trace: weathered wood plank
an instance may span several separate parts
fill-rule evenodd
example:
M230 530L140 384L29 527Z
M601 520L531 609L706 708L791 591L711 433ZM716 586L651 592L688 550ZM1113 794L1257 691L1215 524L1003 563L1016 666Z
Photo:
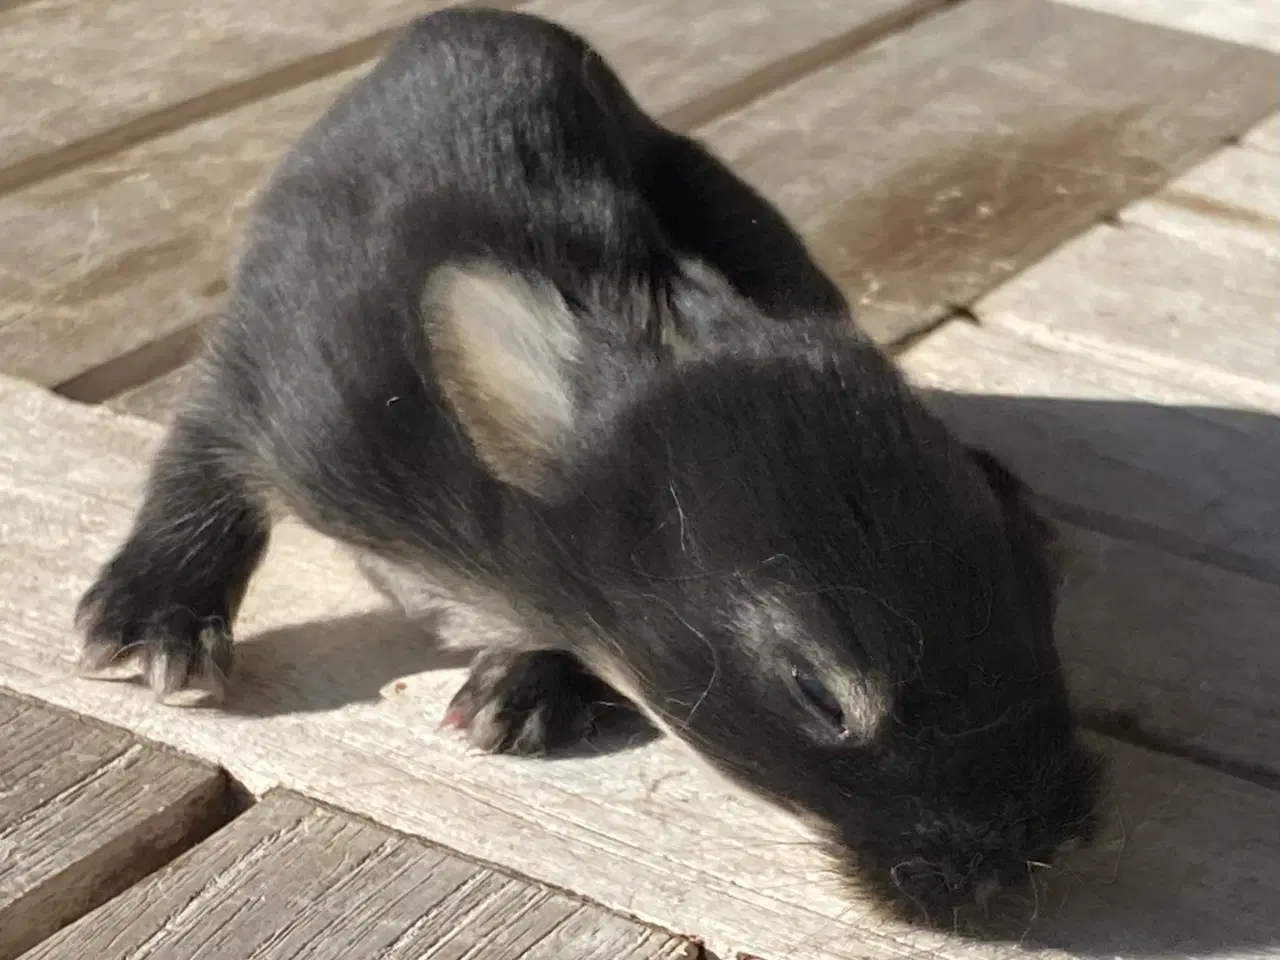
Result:
M1242 245L1271 263L1263 269L1270 271L1273 318L1280 289L1275 279L1280 263L1280 158L1249 147L1233 147L1222 151L1168 184L1149 199L1132 204L1119 213L1120 224L1135 224L1205 248L1210 263L1216 268L1225 259L1238 264L1237 250ZM1184 266L1180 262L1165 265L1171 272ZM1259 270L1257 258L1247 261ZM1232 273L1249 269L1241 264Z
M963 436L1004 456L1039 492L1097 525L1280 583L1280 503L1274 495L1280 451L1280 388L1191 366L1145 361L1104 345L1085 344L1028 329L1026 337L955 323L923 340L901 359L912 379L940 391L932 401ZM1072 316L1063 302L1059 314Z
M8 382L0 390L0 510L12 520L0 551L0 577L20 586L0 600L0 680L221 762L254 792L285 786L674 929L697 932L719 956L738 950L795 960L887 960L924 953L945 958L1007 958L1008 946L973 944L901 928L868 914L865 905L835 885L803 827L708 775L670 741L541 763L474 755L434 727L460 676L455 658L388 617L341 550L290 523L282 524L241 616L238 674L225 712L157 707L133 685L66 682L74 651L67 623L76 595L121 536L135 505L145 459L161 433L155 425L60 401L29 386ZM1116 780L1111 824L1093 859L1057 874L1029 940L1054 946L1044 956L1162 956L1209 951L1225 957L1280 956L1280 919L1272 908L1280 880L1280 807L1274 792L1158 755L1110 743ZM1243 689L1245 700L1275 687L1277 664L1260 634L1274 619L1274 588L1184 584L1176 576L1223 577L1200 567L1158 565L1133 597L1091 593L1068 602L1143 604L1142 612L1110 607L1079 615L1068 637L1090 630L1088 655L1107 657L1090 669L1105 672L1108 663L1150 701L1141 721L1159 731L1168 701L1142 685L1146 674L1177 686L1176 667L1125 665L1168 657L1163 636L1182 623L1178 650L1203 642L1188 664L1182 697ZM1243 723L1257 731L1260 767L1280 767L1274 709L1250 714ZM1263 659L1247 664L1221 655L1209 645L1236 634L1258 635ZM1096 575L1107 586L1117 564L1144 556L1112 547ZM474 641L476 624L462 619L446 632L463 647ZM1245 730L1208 730L1215 747ZM1168 603L1168 594L1185 598L1195 609ZM1068 900L1050 911L1054 888Z
M443 0L378 0L353 8L336 0L314 0L301 17L243 0L234 0L180 14L148 0L94 7L67 0L42 0L0 15L0 111L8 120L0 134L0 191L213 114L365 61L377 53L387 34L418 15L451 4ZM832 0L807 0L787 18L774 17L768 0L712 4L693 17L679 0L648 0L623 6L606 0L536 0L525 9L581 27L599 38L603 47L633 69L642 97L664 110L741 81L760 68L850 31L882 29L905 10L936 5L936 0L872 0L854 5ZM515 7L519 0L498 0L487 5Z
M656 114L667 114L680 124L699 123L739 106L746 99L790 80L797 74L855 51L907 23L944 5L951 0L879 0L850 4L835 0L807 0L789 7L784 17L772 0L714 1L692 8L683 0L651 0L622 4L614 0L529 0L521 6L524 11L549 18L580 31L614 64L644 109Z
M209 954L266 959L370 957L403 960L414 957L482 957L494 960L693 960L700 954L694 943L527 880L520 879L287 792L274 791L237 820L171 865L27 953L23 960L53 960L74 954L130 957L158 951L174 960L188 960Z
M1037 330L1096 349L1102 355L1119 351L1221 371L1227 375L1276 384L1280 361L1280 326L1277 322L1277 280L1280 258L1265 242L1250 242L1251 230L1183 210L1183 221L1199 216L1199 233L1192 241L1147 230L1100 226L1074 240L976 304L975 312L985 325L1019 334ZM1157 219L1150 206L1138 218ZM1166 225L1175 218L1164 215Z
M1 198L0 217L9 227L0 243L0 371L50 385L61 383L200 321L217 309L251 198L276 161L344 86L369 69L364 65L207 120ZM530 8L585 31L609 55L637 96L656 112L684 111L704 118L714 107L729 109L758 74L772 76L790 58L806 62L804 51L825 41L854 44L910 13L931 8L938 0L882 0L856 5L827 0L807 0L802 13L778 23L765 0L708 7L692 20L679 0L654 0L622 7L599 0L543 0ZM136 385L169 367L148 367L146 358L117 373ZM104 376L67 389L74 398L101 399Z
M1215 149L1228 135L1242 133L1280 101L1274 55L1050 3L969 0L841 64L830 67L704 129L705 137L803 229L820 257L860 303L898 305L908 317L944 304L966 303L1132 197L1144 194Z
M1243 138L1242 144L1247 147L1258 150L1274 155L1280 155L1280 114L1274 114L1260 123Z
M963 435L1006 456L1041 493L1118 532L1164 543L1185 553L1280 582L1280 515L1265 476L1280 459L1280 426L1264 414L1231 413L1211 382L1194 402L1186 393L1195 381L1162 382L1161 372L1129 366L1099 366L1091 355L1079 356L956 325L907 352L903 363L914 380L953 392L932 400ZM1274 690L1280 683L1280 661L1274 655L1274 625L1280 617L1280 590L1259 581L1126 541L1068 526L1066 582L1060 625L1069 676L1080 700L1094 714L1110 713L1135 719L1154 735L1280 778L1280 720L1273 711ZM1269 434L1249 429L1271 423Z
M278 159L326 103L367 68L362 67L247 106L0 200L0 215L10 226L0 247L0 369L45 384L56 383L159 338L192 326L218 309L226 289L226 277L256 189Z
M1124 727L1195 757L1213 759L1235 770L1256 772L1272 784L1280 784L1280 753L1275 738L1280 732L1274 697L1280 674L1275 638L1280 616L1280 588L1144 545L1064 524L1063 588L1058 628L1069 684L1086 716L1110 729Z
M705 137L799 222L856 299L891 308L883 316L914 318L941 302L963 301L1039 254L1102 211L1195 159L1225 134L1242 130L1280 97L1268 78L1275 58L1209 41L1037 2L1010 7L995 0L970 0L853 59L822 71L704 130ZM340 80L329 80L238 111L1 200L0 213L14 228L1 289L9 308L0 315L0 370L45 383L58 383L196 320L214 308L249 195L276 157L336 90ZM884 338L910 330L910 322L878 331ZM901 97L884 98L884 89L908 91Z
M229 814L226 777L212 767L142 744L123 731L13 696L0 688L0 960L9 960L158 868L221 825Z
M1271 0L1059 0L1067 3L1133 19L1234 42L1280 51L1280 7Z
M443 0L374 0L355 9L336 0L314 0L300 17L296 8L273 8L245 0L235 0L179 11L147 0L105 5L87 5L70 0L39 0L0 13L0 112L8 120L0 133L0 170L11 169L2 182L28 179L41 173L35 160L42 154L78 144L151 115L156 129L172 129L190 118L355 64L373 55L378 45L366 40L434 7L449 5ZM148 129L127 130L124 142L148 135Z

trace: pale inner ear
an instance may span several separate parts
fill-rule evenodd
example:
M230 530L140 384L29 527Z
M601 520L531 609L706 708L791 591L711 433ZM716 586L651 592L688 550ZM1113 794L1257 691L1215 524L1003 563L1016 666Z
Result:
M498 478L536 494L542 492L552 457L574 427L577 412L569 375L583 348L576 321L566 302L551 285L529 280L495 265L449 266L434 271L423 292L422 307L433 360L443 390L487 466Z

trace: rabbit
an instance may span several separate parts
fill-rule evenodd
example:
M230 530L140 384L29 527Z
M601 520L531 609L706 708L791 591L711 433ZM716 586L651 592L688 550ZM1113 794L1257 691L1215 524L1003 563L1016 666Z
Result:
M80 600L81 666L87 675L132 660L161 697L185 687L221 696L232 667L232 623L277 518L286 513L359 552L371 580L393 598L429 588L483 607L512 626L510 637L481 652L444 718L489 752L536 755L585 736L601 702L626 702L732 782L815 825L839 873L890 914L931 924L1025 881L1028 866L1092 835L1103 762L1080 736L1055 646L1053 538L1020 480L988 452L967 448L919 401L891 359L856 327L852 308L781 213L701 145L650 118L582 35L521 12L455 8L422 16L301 137L260 192L223 313L210 331L192 383L157 452L130 532Z

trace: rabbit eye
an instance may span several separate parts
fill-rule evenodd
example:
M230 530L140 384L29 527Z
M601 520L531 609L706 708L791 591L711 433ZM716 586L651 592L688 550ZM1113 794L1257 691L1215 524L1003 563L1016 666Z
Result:
M842 735L846 732L845 717L839 702L827 688L809 672L797 667L792 668L792 677L802 697L817 714L832 725Z

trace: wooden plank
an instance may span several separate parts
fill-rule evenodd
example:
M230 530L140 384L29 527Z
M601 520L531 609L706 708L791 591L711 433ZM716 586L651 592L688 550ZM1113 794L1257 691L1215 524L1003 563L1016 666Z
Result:
M126 143L208 113L349 66L373 55L384 32L431 8L448 5L442 0L373 0L354 9L338 0L312 0L301 18L293 8L274 8L244 0L234 0L179 12L145 0L119 4L87 5L71 0L39 0L0 13L0 112L9 120L0 132L0 169L9 168L17 183L39 175L38 156L88 142L94 137L124 127ZM151 116L150 126L138 122Z
M1277 292L1275 276L1280 257L1280 158L1249 147L1233 147L1222 151L1170 183L1150 198L1131 205L1118 214L1121 225L1135 224L1204 247L1210 262L1216 268L1224 258L1238 265L1238 247L1243 246L1271 263L1262 269L1270 271L1273 317ZM1168 265L1169 271L1182 265ZM1257 264L1257 258L1246 262ZM1233 272L1243 272L1238 266Z
M0 687L0 960L9 960L133 884L209 834L229 816L226 778L214 768L140 743L123 731L13 696Z
M291 523L282 524L240 617L239 670L226 711L157 708L137 686L66 681L75 652L66 626L76 597L121 535L135 505L146 457L162 433L155 425L72 404L10 380L0 390L0 509L11 521L0 551L0 580L21 585L0 601L0 681L223 762L255 794L286 787L676 930L697 932L718 957L739 950L791 960L900 960L903 955L1003 959L1009 947L908 930L869 914L865 904L837 885L804 827L718 780L665 738L631 749L539 762L472 755L459 741L434 729L462 674L447 652L428 642L414 644L357 577L345 552ZM1105 880L1088 859L1054 876L1070 895L1061 909L1045 910L1026 938L1051 944L1044 957L1161 956L1209 951L1225 957L1275 957L1280 921L1273 908L1280 877L1280 805L1272 791L1177 760L1108 742L1114 761L1116 811L1096 854L1105 862ZM1202 640L1183 692L1275 689L1274 644L1257 643L1266 659L1243 664L1210 648L1221 637L1258 634L1274 621L1275 589L1267 586L1263 608L1234 607L1259 601L1241 587L1187 586L1167 564L1150 571L1150 586L1121 602L1147 604L1141 613L1106 606L1076 625L1092 631L1090 656L1102 650L1139 691L1144 674L1168 676L1156 663L1129 671L1124 663L1165 658L1164 634L1179 622ZM1215 745L1256 726L1261 765L1273 771L1280 762L1274 708L1245 718L1244 729L1212 730ZM445 633L464 648L474 642L476 622L463 618ZM1151 693L1144 723L1161 730L1165 699ZM1114 549L1097 576L1108 577L1130 554ZM1194 610L1169 604L1168 595L1205 602ZM1196 634L1213 623L1222 633Z
M694 943L529 881L509 876L435 846L394 833L339 810L324 807L287 792L274 791L240 818L166 869L56 935L25 956L23 960L53 960L71 955L137 956L157 951L174 960L189 960L210 954L270 960L367 957L403 960L414 957L481 957L499 960L693 960L700 954Z
M20 193L0 198L0 216L8 223L0 265L0 369L49 385L167 334L191 326L216 310L227 287L224 279L255 189L282 151L312 119L318 105L330 99L358 73L350 72L253 104Z
M1040 493L1092 524L1280 584L1280 503L1273 493L1280 454L1280 387L1225 376L1204 368L1143 361L1115 350L1048 335L1022 337L956 322L909 350L901 360L912 380L937 390L932 402L964 437L1005 457Z
M789 7L784 17L773 0L718 1L700 4L693 15L685 0L649 0L623 4L613 0L528 0L521 9L567 25L585 35L615 67L642 106L653 114L667 114L680 126L704 122L812 69L843 57L953 0L873 0L851 4L836 0L807 0Z
M0 113L10 119L0 134L0 181L0 192L250 101L358 64L375 55L388 34L418 15L450 4L442 0L378 0L353 7L338 0L312 0L303 17L243 0L231 0L178 16L159 3L143 1L86 7L72 0L42 0L0 15ZM937 5L927 0L872 0L854 5L832 0L808 0L786 18L773 17L767 0L716 4L692 18L679 0L648 0L623 6L608 0L536 0L525 9L598 33L603 47L635 72L633 80L646 100L664 110L743 80L755 71L848 32L885 29L902 11ZM497 0L496 6L515 7L518 0Z
M1280 785L1280 722L1275 709L1275 691L1280 675L1275 636L1280 617L1280 590L1270 584L1140 544L1064 524L1064 565L1058 633L1069 683L1085 716L1109 731L1119 728L1169 749Z
M216 310L252 197L276 161L344 86L368 70L367 64L215 117L0 199L0 219L10 226L0 244L0 371L49 385L62 383L189 327ZM586 31L611 58L638 97L654 110L705 117L714 107L729 109L760 77L782 79L787 71L807 66L815 44L823 56L833 56L907 15L934 7L938 0L880 0L854 5L831 0L806 0L803 14L777 21L767 0L708 7L693 21L678 0L653 0L624 7L598 0L543 0L534 10ZM171 368L143 359L105 377L125 376L130 386ZM94 400L124 389L118 385L104 394L104 376L68 386L69 397Z
M1273 155L1280 155L1280 114L1274 114L1260 123L1243 138L1242 144L1249 148L1258 150Z
M1228 375L1276 385L1280 361L1280 326L1277 322L1277 275L1280 258L1265 240L1252 240L1254 231L1184 209L1177 218L1147 209L1140 219L1199 223L1199 235L1191 240L1146 230L1099 226L1069 243L981 301L974 308L983 325L1021 335L1038 331L1096 349L1102 356L1119 351L1166 362L1221 371Z
M1165 541L1169 547L1280 582L1280 515L1265 477L1280 458L1280 430L1258 437L1248 431L1249 415L1212 410L1221 398L1204 397L1192 408L1185 380L1171 390L1154 371L1121 366L1102 368L1089 356L1076 356L957 324L907 352L902 361L915 381L954 392L934 398L934 403L963 435L1006 456L1040 492L1120 534ZM1280 667L1274 648L1275 623L1280 619L1280 591L1253 578L1069 525L1060 631L1067 671L1080 702L1093 714L1129 718L1155 737L1280 778L1280 720L1273 708ZM1216 550L1205 547L1206 530L1215 535Z
M1280 52L1280 7L1271 0L1060 0L1071 4L1136 20Z
M969 0L856 57L817 73L701 130L714 147L801 227L819 255L860 304L897 305L906 316L928 312L940 304L966 303L1126 201L1150 191L1250 126L1280 102L1275 55L1050 3Z

